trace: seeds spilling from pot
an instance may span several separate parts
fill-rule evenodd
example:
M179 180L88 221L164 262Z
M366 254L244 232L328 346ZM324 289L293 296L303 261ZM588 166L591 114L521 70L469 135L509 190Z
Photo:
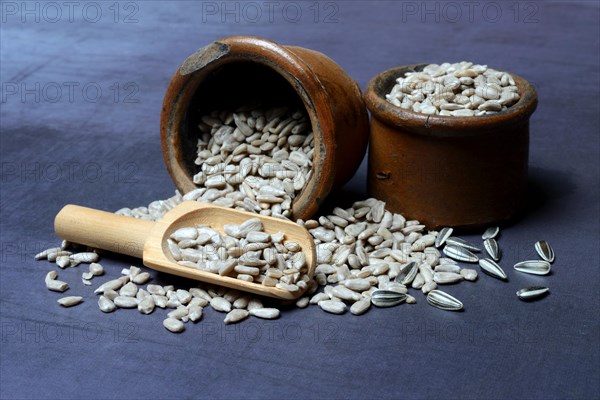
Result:
M228 112L213 112L202 117L198 127L201 133L197 143L197 156L195 163L200 166L200 170L193 178L194 183L204 187L207 191L195 193L206 201L213 197L213 203L221 206L232 207L275 217L291 217L292 200L304 188L312 173L312 164L314 139L309 119L305 111L293 111L286 107L278 107L265 110L259 108L248 111Z
M458 63L429 64L420 71L410 71L397 78L397 83L386 97L387 101L401 108L424 114L446 116L480 116L492 114L506 110L517 102L520 98L518 87L510 74L490 68L486 65L474 64L470 62L463 61Z

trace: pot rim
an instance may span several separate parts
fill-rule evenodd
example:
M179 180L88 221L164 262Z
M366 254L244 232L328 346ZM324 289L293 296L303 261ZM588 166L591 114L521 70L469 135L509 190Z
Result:
M300 192L292 201L293 218L308 217L318 210L318 199L323 199L333 186L334 180L335 151L334 134L334 118L321 82L311 68L293 51L295 47L281 45L272 41L252 36L232 36L219 39L200 49L186 59L174 74L165 95L161 115L161 138L164 159L170 176L180 190L187 192L198 187L186 173L177 156L178 149L167 144L172 137L181 133L186 111L180 101L195 93L200 83L213 71L228 63L237 62L252 62L263 65L281 76L290 84L301 100L309 116L314 137L314 148L312 172L311 177Z
M394 85L397 78L407 71L420 69L429 64L409 64L402 66L391 68L380 73L370 80L365 93L365 102L373 118L388 125L407 131L428 136L448 136L452 137L469 136L477 136L483 134L487 131L517 123L528 119L537 107L537 94L535 88L523 78L515 74L508 72L513 78L519 90L520 98L515 104L504 111L489 115L464 117L432 115L420 113L398 107L388 102L384 97Z

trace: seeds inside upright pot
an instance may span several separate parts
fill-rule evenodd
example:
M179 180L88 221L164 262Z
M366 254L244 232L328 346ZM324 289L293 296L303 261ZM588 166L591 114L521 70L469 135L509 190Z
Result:
M372 114L369 153L368 189L371 195L385 201L389 209L419 220L431 229L446 227L466 227L473 228L514 218L522 205L526 191L529 136L529 118L536 108L537 96L535 89L525 80L511 73L520 99L505 110L488 115L486 109L477 117L470 109L468 114L474 116L462 116L454 110L445 110L447 102L446 94L456 96L445 91L431 102L439 101L440 110L424 110L431 114L396 106L385 99L397 83L397 79L407 72L421 72L427 66L414 64L390 69L374 77L369 84L365 96L367 105ZM492 91L480 94L490 97L497 97ZM464 90L459 77L457 90ZM407 96L418 96L412 92Z

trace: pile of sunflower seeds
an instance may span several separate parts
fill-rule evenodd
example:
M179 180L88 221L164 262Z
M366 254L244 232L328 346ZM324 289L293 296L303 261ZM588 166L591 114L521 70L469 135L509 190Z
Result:
M322 216L316 220L296 221L311 233L316 244L317 264L314 279L307 281L306 293L295 302L280 301L281 306L293 304L302 309L313 303L327 313L342 314L348 310L356 316L366 312L372 307L389 307L404 303L414 304L417 299L409 294L409 289L422 291L427 297L427 303L442 310L457 311L463 308L462 302L446 292L439 290L438 285L477 280L477 272L469 268L461 268L457 262L479 263L483 272L506 281L506 274L497 263L501 256L496 240L499 228L490 228L481 236L490 258L480 258L474 254L481 250L474 245L454 236L451 228L444 228L440 232L428 231L418 221L406 219L385 209L385 203L373 198L354 203L349 209L335 208L331 215ZM186 322L199 322L206 307L225 314L224 323L229 324L239 322L251 316L267 319L279 318L279 308L265 307L259 296L203 283L187 289L149 284L140 288L151 279L151 275L136 266L121 270L122 277L107 280L94 290L99 295L98 306L102 312L111 312L120 308L136 308L143 315L152 314L156 308L170 309L162 325L171 332L183 332ZM77 247L64 241L61 247L48 249L36 255L36 260L46 259L58 263L58 253L65 252L76 261L71 266L76 267L81 263L90 263L89 270L81 275L86 278L103 274L104 270L98 262L98 254L88 250L76 254L66 249ZM549 272L549 264L554 261L554 252L546 241L536 242L535 248L542 260L529 260L514 265L516 271L534 274L545 274ZM146 213L146 219L157 219L184 199L177 193L173 198L154 203L159 205L152 214ZM531 300L546 295L550 289L543 287L528 287L518 291L517 296L523 300ZM66 282L58 281L57 271L50 271L45 278L49 290L63 292L70 288ZM66 308L83 302L82 296L67 296L57 301ZM187 238L175 234L174 244L181 250L179 243ZM226 228L231 233L235 233L238 226ZM443 258L438 248L447 256Z
M291 240L287 240L282 232L271 234L264 232L260 218L251 218L240 224L225 224L223 227L224 235L207 225L181 228L172 233L167 241L171 254L178 264L189 267L270 287L276 287L294 293L304 291L311 280L306 274L308 269L305 255L300 244Z
M429 64L420 71L407 72L396 80L397 83L386 97L387 101L401 108L424 114L446 116L479 116L491 114L505 110L516 103L520 98L518 87L510 74L490 68L485 65L474 64L470 62L463 61L458 63Z

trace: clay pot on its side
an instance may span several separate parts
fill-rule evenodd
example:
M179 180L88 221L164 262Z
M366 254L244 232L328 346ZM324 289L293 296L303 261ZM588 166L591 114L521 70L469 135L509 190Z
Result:
M366 103L372 115L369 156L368 186L370 195L385 201L389 210L402 213L408 218L417 219L433 230L444 226L474 228L509 220L519 211L526 193L529 137L529 118L536 108L537 96L535 89L524 79L512 74L519 90L520 100L505 111L491 115L475 117L458 117L427 115L399 108L386 101L385 97L396 83L396 79L408 71L421 70L425 65L414 65L394 68L381 73L370 81L365 96Z
M192 180L199 167L194 164L198 134L197 123L202 115L213 110L234 110L243 105L267 103L287 104L304 107L309 115L315 139L312 177L293 201L292 208L294 218L309 219L332 189L338 188L351 178L363 159L368 141L368 117L359 86L336 63L321 53L300 47L286 46L255 37L239 36L220 39L196 52L186 59L173 77L165 95L161 117L161 138L164 158L169 172L178 189L185 194L197 187Z

